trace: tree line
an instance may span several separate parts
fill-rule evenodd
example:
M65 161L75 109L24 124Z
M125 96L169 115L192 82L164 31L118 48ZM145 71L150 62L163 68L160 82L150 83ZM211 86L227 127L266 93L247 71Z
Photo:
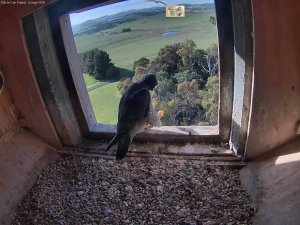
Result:
M151 60L144 57L139 59L133 63L134 76L122 78L119 82L118 87L121 94L134 82L138 81L145 73L153 73L157 74L158 84L152 99L152 104L157 111L162 110L165 112L162 121L164 125L216 125L218 121L219 78L218 77L218 49L216 44L205 50L197 48L196 44L191 40L186 40L183 42L167 45L160 49L156 57ZM112 62L107 52L97 49L93 49L79 55L81 65L83 72L89 74L98 80L111 80L116 78L120 75L120 71Z
M156 111L163 110L165 113L162 121L164 125L216 125L218 121L219 78L218 77L218 50L216 44L205 50L197 48L196 44L191 40L185 40L184 42L167 45L160 49L157 56L153 59L141 58L133 63L133 68L135 75L131 78L122 78L119 83L118 88L122 93L134 82L140 79L143 74L148 73L156 73L158 81L158 86L153 96L152 103Z
M81 54L79 54L79 58L82 69L83 72L88 74L92 76L96 79L101 81L106 80L111 80L116 78L119 76L120 72L119 68L115 67L111 60L109 55L106 51L97 49L96 48L91 50L90 50Z

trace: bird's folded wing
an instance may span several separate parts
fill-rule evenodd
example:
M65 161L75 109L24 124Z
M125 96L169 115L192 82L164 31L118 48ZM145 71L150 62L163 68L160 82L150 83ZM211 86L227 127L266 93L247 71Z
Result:
M150 95L149 91L145 88L136 91L122 100L119 110L119 118L118 125L117 130L118 128L118 133L125 133L130 132L134 129L137 124L143 122L143 119L146 122L149 111L150 99Z

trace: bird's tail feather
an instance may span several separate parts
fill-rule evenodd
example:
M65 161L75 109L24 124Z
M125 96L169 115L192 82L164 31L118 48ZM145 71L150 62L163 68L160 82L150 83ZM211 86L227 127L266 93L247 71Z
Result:
M107 147L105 151L106 152L114 145L118 142L120 138L119 134L116 134L112 140L110 142Z
M116 156L116 160L120 160L124 158L125 157L127 152L128 152L129 146L131 144L132 140L132 138L130 134L127 134L120 138L120 139L118 143L118 146Z

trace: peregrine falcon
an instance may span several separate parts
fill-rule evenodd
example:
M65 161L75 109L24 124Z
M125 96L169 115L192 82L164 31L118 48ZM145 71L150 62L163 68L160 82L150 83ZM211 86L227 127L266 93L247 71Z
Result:
M106 150L107 152L113 145L118 144L116 156L116 160L120 160L124 158L133 139L136 134L143 131L147 127L158 126L162 125L159 116L152 107L151 100L150 90L155 90L154 89L157 84L157 80L155 74L146 74L138 81L130 86L122 96L119 104L119 108L117 128L117 132L116 134L107 147Z

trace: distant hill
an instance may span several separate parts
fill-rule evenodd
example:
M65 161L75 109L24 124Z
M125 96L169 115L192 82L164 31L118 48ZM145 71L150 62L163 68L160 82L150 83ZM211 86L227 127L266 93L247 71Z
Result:
M130 22L145 18L145 17L152 16L165 13L165 7L153 7L155 8L150 8L134 10L130 10L118 13L113 15L100 17L95 19L89 20L77 25L72 26L72 31L73 29L74 36L78 36L95 33L104 30L112 28L123 23ZM186 6L186 13L207 12L212 12L215 8L214 4L182 4Z

